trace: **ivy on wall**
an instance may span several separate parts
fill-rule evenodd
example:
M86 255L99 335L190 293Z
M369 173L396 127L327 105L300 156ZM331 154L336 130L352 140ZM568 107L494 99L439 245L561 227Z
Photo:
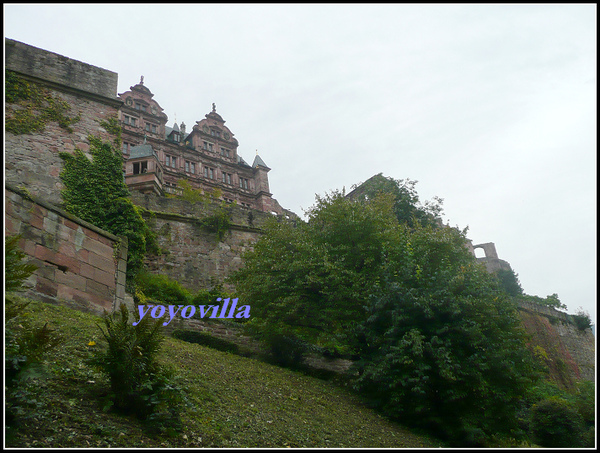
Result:
M120 130L111 130L116 135L115 146L92 135L88 135L90 160L79 148L72 154L65 152L58 153L65 164L60 176L64 186L62 193L64 208L69 212L111 233L128 237L128 254L127 275L128 287L132 284L133 278L143 267L143 262L146 252L154 247L156 238L143 219L139 209L134 205L129 197L130 193L122 177L123 159L120 149ZM114 122L109 121L100 123L108 132Z
M69 132L73 132L71 125L78 122L81 118L79 114L71 117L67 115L70 110L68 103L52 95L50 91L35 83L26 80L20 77L16 73L6 70L5 75L5 130L16 135L26 134L43 131L46 125L51 122L57 122L59 126Z
M218 206L213 213L204 217L199 220L200 225L208 232L215 234L220 242L226 233L231 229L231 220L230 207L236 205L235 201L230 205L223 201L219 200L222 193L220 189L213 190L215 191L203 193L201 190L193 188L189 181L185 180L179 180L177 184L181 191L180 197L191 203L203 203L205 210L212 203L220 202Z

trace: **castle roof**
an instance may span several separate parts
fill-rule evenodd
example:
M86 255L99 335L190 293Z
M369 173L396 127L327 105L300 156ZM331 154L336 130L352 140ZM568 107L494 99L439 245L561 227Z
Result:
M256 154L252 167L254 168L258 166L260 166L270 170L270 169L258 154Z
M240 165L250 167L250 166L238 153L237 155L237 163Z
M144 157L149 157L156 156L156 153L150 144L141 144L141 145L137 145L130 148L130 159Z

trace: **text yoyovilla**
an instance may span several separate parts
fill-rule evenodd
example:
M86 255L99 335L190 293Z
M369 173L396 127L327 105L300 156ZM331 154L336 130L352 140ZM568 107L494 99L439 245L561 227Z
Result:
M230 307L228 307L230 300L229 298L225 299L217 298L217 302L223 301L222 307L219 305L202 305L198 306L201 318L207 317L212 318L226 318L233 319L236 308L238 308L234 318L250 318L250 305L244 305L237 307L238 298L233 299ZM188 319L195 315L197 308L193 305L177 305L168 305L169 320L162 325L166 326L170 323L178 312L183 319ZM138 305L140 320L132 323L135 327L150 311L151 318L160 318L164 316L167 311L165 305Z

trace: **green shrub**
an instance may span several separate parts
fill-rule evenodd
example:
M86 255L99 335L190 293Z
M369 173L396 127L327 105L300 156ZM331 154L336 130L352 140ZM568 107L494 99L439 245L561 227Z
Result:
M531 431L534 442L543 447L580 447L583 440L583 419L574 407L570 403L563 399L553 397L544 400L534 405L531 410Z
M572 319L579 330L583 331L589 328L591 328L592 324L591 318L589 314L581 309L574 315L572 315Z
M233 299L234 297L223 289L222 284L217 284L211 290L205 289L201 289L195 294L193 296L191 300L191 304L196 306L201 305L205 305L216 304L219 297L223 300L227 298Z
M264 340L267 346L272 358L276 364L284 367L297 368L302 364L307 348L305 344L295 336L279 332L275 332L267 335Z
M161 347L164 337L160 329L162 322L145 316L135 327L129 321L129 311L125 305L121 305L120 310L110 315L106 314L103 319L106 330L100 329L108 344L106 349L97 351L90 363L110 377L111 391L105 411L112 406L119 411L135 414L138 418L169 429L181 429L178 406L182 400L181 389L173 384L174 376L172 371L161 366L157 360L157 355Z
M187 305L191 298L191 293L178 282L165 275L153 274L142 272L136 276L136 285L139 291L141 291L146 298L156 300L168 305Z
M594 425L595 421L595 383L592 381L581 381L577 383L577 392L575 396L575 404L579 413L583 418L584 422L589 425Z
M191 343L197 344L226 352L230 352L235 354L239 353L239 349L238 345L221 338L216 337L206 333L198 331L186 330L175 330L172 334L174 338Z

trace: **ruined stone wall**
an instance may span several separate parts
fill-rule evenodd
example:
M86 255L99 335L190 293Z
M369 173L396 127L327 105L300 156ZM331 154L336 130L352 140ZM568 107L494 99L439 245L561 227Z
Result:
M533 347L537 347L538 356L541 356L549 369L550 377L561 386L565 388L572 388L575 382L579 380L595 380L595 339L590 328L583 331L579 330L569 314L558 311L550 307L545 307L533 303L519 302L519 310L524 327L531 336L531 343Z
M9 39L5 39L6 56L5 67L30 83L34 83L48 90L52 96L67 102L71 107L67 115L72 118L80 114L80 120L71 126L73 133L51 121L47 123L43 131L20 135L5 132L5 178L7 182L26 188L31 194L36 195L53 204L59 204L61 200L60 193L62 186L59 175L63 165L58 153L62 151L71 152L78 148L85 152L90 148L87 138L91 133L106 141L114 139L105 129L100 126L100 122L116 116L121 103L116 97L117 87L117 73L102 69ZM7 103L5 110L21 108Z
M101 313L106 309L110 311L124 300L125 292L125 278L127 258L127 239L117 237L59 209L55 206L10 185L6 183L5 192L5 235L21 234L20 247L38 268L26 282L27 292L24 294L49 302L67 304L86 311Z

